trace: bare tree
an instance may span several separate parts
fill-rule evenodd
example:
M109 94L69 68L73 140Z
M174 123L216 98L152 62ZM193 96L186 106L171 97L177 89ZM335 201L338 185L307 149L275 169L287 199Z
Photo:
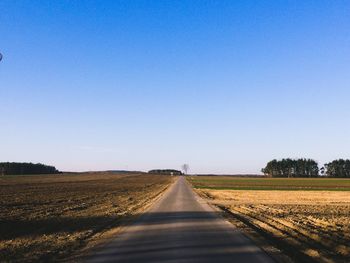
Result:
M187 164L183 164L182 166L182 170L183 170L185 175L187 175L189 169L189 165Z

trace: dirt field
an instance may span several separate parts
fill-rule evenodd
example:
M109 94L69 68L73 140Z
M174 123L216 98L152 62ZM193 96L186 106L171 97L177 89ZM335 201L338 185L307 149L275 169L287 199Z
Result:
M97 173L99 174L29 176L6 177L0 178L0 256L1 262L34 262L63 259L70 254L85 247L90 241L98 239L100 234L115 227L124 219L137 212L149 203L163 191L171 182L173 178L168 176L154 175L118 175Z
M347 191L309 191L244 190L220 190L210 189L210 178L206 182L208 188L197 188L197 192L208 199L209 201L225 211L234 224L243 229L243 231L253 232L288 255L296 262L350 262L350 193ZM192 181L195 185L197 178L192 178Z

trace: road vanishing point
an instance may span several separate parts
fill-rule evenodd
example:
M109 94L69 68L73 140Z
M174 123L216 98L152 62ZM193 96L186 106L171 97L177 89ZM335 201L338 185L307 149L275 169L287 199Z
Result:
M142 262L164 262L168 263L197 262L245 262L249 263L260 262L268 263L276 262L231 224L223 218L201 198L195 194L182 175L149 210L141 216L132 224L124 228L121 233L117 235L115 239L101 248L85 260L90 263L113 262L137 263Z

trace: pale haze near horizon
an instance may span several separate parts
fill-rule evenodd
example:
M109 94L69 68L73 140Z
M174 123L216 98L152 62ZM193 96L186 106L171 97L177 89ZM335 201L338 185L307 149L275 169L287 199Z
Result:
M190 173L259 173L266 162L274 158L297 157L315 158L321 165L334 159L350 157L349 121L350 113L350 1L283 1L279 2L245 1L76 1L0 1L0 51L4 57L0 63L1 161L21 161L50 164L64 171L104 170L111 169L146 170L157 168L180 168L183 163L190 164Z

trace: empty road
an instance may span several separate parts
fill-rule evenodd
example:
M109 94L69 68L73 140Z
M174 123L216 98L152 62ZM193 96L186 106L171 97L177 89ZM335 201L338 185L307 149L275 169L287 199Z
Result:
M215 211L193 192L192 188L188 185L184 177L180 177L152 207L134 223L126 228L111 242L86 260L93 263L102 262L172 262L176 263L187 262L247 262L251 263L258 262L274 262L271 258L244 236L229 223L219 216Z

